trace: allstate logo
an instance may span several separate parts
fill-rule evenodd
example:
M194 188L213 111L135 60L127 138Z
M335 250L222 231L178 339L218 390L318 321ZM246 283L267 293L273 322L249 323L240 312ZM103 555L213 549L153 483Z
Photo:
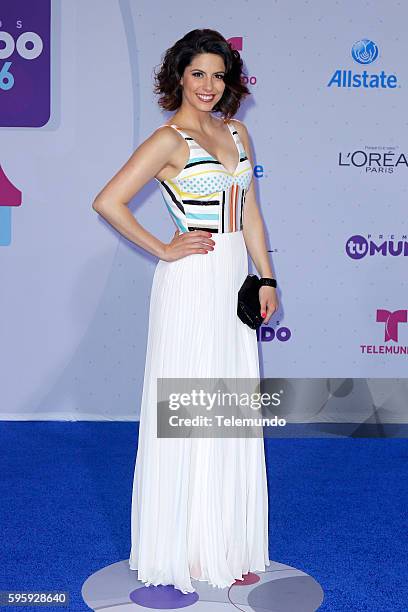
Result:
M327 84L328 87L367 89L394 89L399 87L397 76L394 74L387 74L383 69L380 72L368 73L364 67L361 72L355 73L350 69L339 68L335 69ZM377 59L379 52L376 43L368 39L361 39L353 44L351 54L354 60L359 64L364 66L372 63Z
M377 59L378 55L378 48L375 42L371 40L367 39L361 39L353 44L351 54L355 61L361 64L368 64L373 63Z

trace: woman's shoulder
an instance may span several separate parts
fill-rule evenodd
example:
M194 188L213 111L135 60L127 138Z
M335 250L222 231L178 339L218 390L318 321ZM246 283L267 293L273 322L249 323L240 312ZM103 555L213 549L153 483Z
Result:
M158 144L162 144L171 146L175 146L183 140L184 140L183 136L173 127L169 124L162 124L155 129L152 133L150 137L153 140Z
M153 134L175 134L177 131L174 126L175 125L167 124L163 124L159 126L154 130Z

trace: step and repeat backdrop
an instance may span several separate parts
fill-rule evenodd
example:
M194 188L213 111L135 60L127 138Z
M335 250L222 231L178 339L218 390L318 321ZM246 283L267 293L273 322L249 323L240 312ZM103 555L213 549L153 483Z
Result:
M2 0L0 7L0 241L1 419L138 420L143 378L151 281L157 260L122 237L92 209L92 200L144 139L172 115L161 112L153 91L153 77L166 49L191 29L207 27L220 31L242 55L249 92L237 116L248 128L255 158L254 181L267 236L268 247L279 288L280 311L257 333L262 377L297 380L319 379L319 420L358 421L383 408L382 421L407 423L408 295L408 228L407 217L408 93L407 36L408 5L395 1L349 2L260 0L256 3L237 0L231 10L220 11L219 2L211 0L197 7L180 0L167 3L156 0ZM171 241L175 228L153 179L131 201L130 208L140 224L162 240ZM335 412L328 411L327 397L337 399Z

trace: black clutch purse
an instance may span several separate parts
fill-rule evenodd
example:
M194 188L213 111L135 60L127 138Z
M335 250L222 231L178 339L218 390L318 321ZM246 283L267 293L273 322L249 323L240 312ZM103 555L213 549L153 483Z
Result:
M248 274L238 293L237 314L241 321L253 329L257 329L261 326L263 319L260 313L260 303L259 298L260 280L256 274Z

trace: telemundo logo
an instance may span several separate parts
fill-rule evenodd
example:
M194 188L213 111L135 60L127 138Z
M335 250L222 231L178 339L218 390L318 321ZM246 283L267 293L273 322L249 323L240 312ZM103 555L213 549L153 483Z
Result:
M392 89L398 87L397 78L396 74L386 74L383 69L380 73L368 73L366 69L359 73L353 73L352 70L339 69L334 72L327 85L329 87L349 88L388 89ZM351 55L355 62L361 65L366 65L371 64L377 60L379 53L378 45L373 41L369 39L362 39L352 44Z

